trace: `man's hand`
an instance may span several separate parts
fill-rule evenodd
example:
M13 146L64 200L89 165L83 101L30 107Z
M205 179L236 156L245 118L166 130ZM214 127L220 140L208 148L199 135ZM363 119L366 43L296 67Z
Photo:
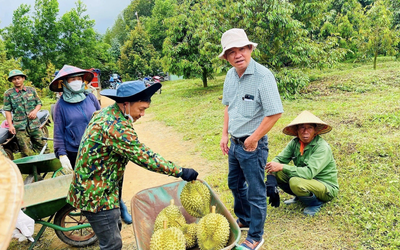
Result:
M246 151L255 151L257 148L258 144L258 140L254 140L250 135L244 142L244 147Z
M16 131L14 126L12 125L14 124L9 124L9 129L8 129L11 134L16 134Z
M28 114L28 118L31 119L31 120L36 118L37 116L37 112L39 111L34 110L32 111Z
M182 179L189 182L197 179L198 173L194 169L188 168L182 168L182 172L180 176Z
M227 134L226 136L222 136L222 138L220 142L220 147L223 154L224 155L228 154L229 153L229 149L228 144L229 138Z
M65 155L60 155L59 159L63 168L63 169L66 173L67 174L72 173L73 171L69 158Z
M265 170L269 173L271 173L281 171L283 170L283 164L275 162L268 162L266 165Z

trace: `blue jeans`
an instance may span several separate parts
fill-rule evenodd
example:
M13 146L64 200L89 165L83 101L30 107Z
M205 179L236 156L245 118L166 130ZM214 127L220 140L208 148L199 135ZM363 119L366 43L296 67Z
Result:
M88 220L99 241L99 245L101 250L120 250L122 247L122 240L120 232L122 225L120 217L120 211L119 207L114 209L101 211L96 213L86 211L82 211L82 212Z
M258 145L256 150L251 152L246 152L241 144L235 144L232 139L229 151L229 164L228 185L232 192L234 197L234 211L236 215L242 223L249 226L248 236L246 237L256 241L260 241L263 235L267 209L265 177L265 172L264 168L268 157L268 140L267 136L265 136L258 141Z

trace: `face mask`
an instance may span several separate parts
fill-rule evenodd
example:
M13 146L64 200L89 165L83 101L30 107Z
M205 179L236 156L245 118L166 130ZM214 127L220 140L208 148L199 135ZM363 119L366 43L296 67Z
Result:
M83 82L80 80L76 80L74 81L73 81L69 83L68 84L73 91L79 91L82 87Z
M131 123L134 123L135 121L131 115L130 116L130 106L131 106L129 102L128 108L129 106L129 111L127 114L126 112L126 108L124 108L124 116L129 119Z

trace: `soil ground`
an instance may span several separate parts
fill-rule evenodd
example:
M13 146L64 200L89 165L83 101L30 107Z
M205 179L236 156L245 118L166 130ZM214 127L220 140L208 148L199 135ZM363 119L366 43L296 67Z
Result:
M183 140L183 136L164 124L154 119L152 114L147 114L136 121L134 126L140 141L165 158L181 166L195 168L199 173L198 178L202 179L210 173L210 164L203 158L198 153L194 152L194 146L191 142ZM181 180L176 178L152 172L142 168L129 161L126 169L124 179L122 196L123 200L127 205L130 211L130 203L135 194L141 190ZM123 223L123 227L121 233L123 241L123 249L136 249L135 237L132 225L127 225ZM65 244L57 238L52 229L46 229L51 233L47 233L45 237L49 237L53 238L51 245L48 249L76 249ZM114 103L112 100L102 96L102 107L108 106ZM39 228L39 226L35 231L35 236Z

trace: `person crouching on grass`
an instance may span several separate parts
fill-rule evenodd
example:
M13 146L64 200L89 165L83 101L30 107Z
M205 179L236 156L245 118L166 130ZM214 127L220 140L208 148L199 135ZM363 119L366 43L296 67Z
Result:
M330 132L333 128L308 111L303 111L287 126L283 129L283 133L287 135L296 136L286 147L283 151L270 162L267 163L265 168L268 173L275 173L278 185L284 192L295 196L294 198L283 202L288 205L300 201L305 205L304 214L314 216L320 209L324 203L330 201L337 196L339 189L336 164L330 146L320 135ZM294 165L287 165L293 160Z

